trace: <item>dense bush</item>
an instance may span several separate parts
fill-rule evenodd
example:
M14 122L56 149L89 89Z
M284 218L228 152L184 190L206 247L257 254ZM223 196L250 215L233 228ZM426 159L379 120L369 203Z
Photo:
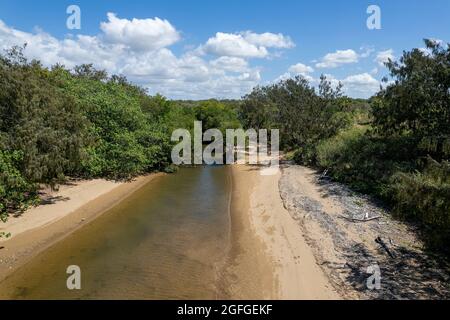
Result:
M426 167L422 172L408 173L403 173L399 172L392 177L390 190L392 191L392 198L395 204L394 208L397 215L403 218L421 222L424 226L425 235L430 244L434 247L440 247L449 252L448 244L450 240L450 162L444 161L440 163L435 161L430 158Z
M36 186L25 179L18 168L23 156L20 151L16 151L11 153L5 152L0 150L0 216L1 220L5 221L7 217L7 212L13 211L22 210L36 199Z
M411 139L398 137L396 138L392 137L388 138L375 136L365 127L354 127L348 130L343 131L334 137L323 141L317 146L317 160L316 164L323 169L329 169L329 174L335 179L348 184L358 191L371 193L386 199L389 180L394 173L400 170L405 171L409 171L417 167L418 163L410 160L416 158L414 152L415 140Z
M206 101L201 101L198 105L194 107L195 116L197 120L202 121L202 125L203 131L214 128L220 129L222 133L225 134L226 129L236 129L241 127L241 123L238 119L237 111L216 100L210 100Z
M77 171L82 157L82 149L85 144L85 135L87 131L87 122L74 100L60 92L52 83L50 72L35 61L28 63L23 57L20 50L15 48L6 56L0 58L0 117L0 148L10 153L17 151L21 154L19 168L24 178L30 181L37 181L52 184L63 178L65 173L71 173Z
M420 49L414 49L409 52L405 52L398 62L391 61L387 64L391 77L395 79L394 83L379 92L373 100L373 126L377 134L384 136L404 136L414 138L416 142L416 146L422 156L430 155L436 160L441 161L449 158L450 154L450 46L441 43L433 40L425 40L426 50Z
M74 77L69 74L67 80L61 83L62 90L77 102L84 115L89 121L89 137L91 141L89 147L85 149L86 156L82 163L82 173L91 176L105 176L115 178L126 178L141 173L163 168L168 162L167 153L170 142L167 138L167 128L162 125L156 125L158 120L153 118L152 114L144 112L141 107L144 93L139 89L125 82L107 81L100 81L84 75L79 75Z

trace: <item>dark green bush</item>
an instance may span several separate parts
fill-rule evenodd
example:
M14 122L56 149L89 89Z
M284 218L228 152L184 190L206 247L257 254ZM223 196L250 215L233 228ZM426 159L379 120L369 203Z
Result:
M4 222L7 218L7 213L11 211L23 210L29 205L33 203L36 199L36 185L28 182L21 173L19 169L18 169L23 158L22 152L16 151L10 153L0 150L0 217Z

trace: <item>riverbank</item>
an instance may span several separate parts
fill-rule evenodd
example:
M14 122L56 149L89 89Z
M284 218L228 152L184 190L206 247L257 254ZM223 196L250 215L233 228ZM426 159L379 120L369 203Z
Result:
M387 209L375 200L366 195L355 193L344 185L333 181L320 173L306 167L290 164L283 164L282 174L279 185L282 200L293 220L295 227L303 234L317 261L337 292L346 299L448 299L450 295L450 266L443 257L428 252L418 236L418 229L413 225L394 219ZM380 284L378 288L369 288L366 281L379 269Z
M161 176L161 172L136 178L129 182L115 182L101 179L78 181L73 181L60 187L58 191L43 190L42 205L30 209L19 216L10 218L6 223L0 225L0 231L11 232L11 237L7 239L0 239L0 281L35 256L57 242L69 235L74 231L92 221L104 212L113 207L155 178Z
M281 173L264 176L260 175L260 168L246 165L233 165L232 169L233 179L233 201L232 214L233 228L238 232L230 271L235 279L240 279L240 288L247 288L248 292L238 292L237 298L288 299L339 299L340 297L333 288L330 282L317 263L311 249L304 238L296 222L286 210L281 199L278 186ZM242 286L242 281L248 283ZM231 292L235 297L237 292ZM250 291L254 295L247 295Z

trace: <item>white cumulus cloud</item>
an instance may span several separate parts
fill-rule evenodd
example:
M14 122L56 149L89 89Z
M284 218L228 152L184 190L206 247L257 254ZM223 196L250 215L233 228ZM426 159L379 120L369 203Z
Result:
M380 88L380 82L367 72L365 73L350 75L341 79L339 79L334 76L330 74L325 74L327 80L331 82L332 86L335 87L340 83L343 85L343 92L347 95L356 98L368 98L378 92Z
M295 46L294 42L289 37L284 35L280 33L276 34L267 32L259 34L249 31L243 33L244 39L250 43L255 45L262 46L269 48L291 48Z
M297 63L297 64L291 66L288 71L295 74L299 74L303 75L314 72L314 69L311 67L301 63Z
M380 88L380 82L368 73L361 73L363 74L351 75L340 81L344 86L345 92L350 95L356 97L367 98L371 96L377 92Z
M106 40L116 44L122 44L136 50L153 50L167 47L177 42L180 38L180 34L169 21L160 19L157 17L153 19L133 19L131 20L118 18L115 13L108 13L107 15L108 21L101 23L100 27L104 34Z
M294 46L294 44L290 38L281 34L265 33L259 34L248 31L240 33L228 33L218 32L215 36L208 39L206 43L200 49L205 53L220 56L238 57L245 58L266 58L269 54L269 48L290 48Z
M329 53L322 58L321 61L316 64L317 69L318 68L335 68L345 64L355 63L359 61L359 57L357 53L353 50L352 49L348 49L346 50L337 50L337 51L333 53Z

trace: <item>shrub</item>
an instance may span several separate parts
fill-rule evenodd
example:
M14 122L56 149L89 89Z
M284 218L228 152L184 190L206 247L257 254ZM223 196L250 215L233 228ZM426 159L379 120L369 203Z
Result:
M399 172L392 177L390 189L392 192L392 198L394 202L394 211L396 215L402 218L410 220L418 221L425 226L424 230L429 244L434 247L443 247L448 251L447 245L450 240L450 162L446 161L438 162L430 158L424 172L406 173Z
M18 168L23 156L20 152L16 151L11 153L0 150L0 217L2 221L6 221L9 212L12 211L23 210L36 199L36 186L28 182L23 176Z
M417 163L410 160L416 158L414 154L414 149L415 141L405 137L389 138L379 137L374 135L364 127L354 127L348 130L340 132L337 136L331 138L323 141L317 146L317 163L319 167L329 169L330 174L335 180L349 184L351 187L358 191L371 193L388 200L389 195L386 191L391 177L396 171L411 171L417 167Z

